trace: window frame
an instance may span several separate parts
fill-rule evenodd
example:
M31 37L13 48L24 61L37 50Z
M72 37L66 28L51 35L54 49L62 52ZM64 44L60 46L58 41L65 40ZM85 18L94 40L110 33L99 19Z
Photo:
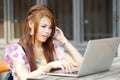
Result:
M4 4L3 5L3 14L4 12L3 19L3 26L4 32L3 36L5 37L1 38L0 39L0 45L1 43L0 47L4 45L5 43L6 45L7 37L7 1L5 0L3 0Z

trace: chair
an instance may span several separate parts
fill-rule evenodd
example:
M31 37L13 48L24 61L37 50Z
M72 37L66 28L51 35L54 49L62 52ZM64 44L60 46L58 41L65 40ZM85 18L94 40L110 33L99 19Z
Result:
M7 72L8 72L6 75L5 79L3 80L13 80L12 73L8 71L10 71L10 70L7 65L7 62L5 60L1 60L3 61L0 61L0 73Z
M10 70L7 65L7 62L5 60L1 60L3 61L0 61L0 73L10 71Z

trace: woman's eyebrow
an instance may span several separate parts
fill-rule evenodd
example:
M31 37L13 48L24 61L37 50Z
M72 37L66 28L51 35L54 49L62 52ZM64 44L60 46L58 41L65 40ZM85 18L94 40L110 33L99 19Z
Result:
M45 25L46 26L53 27L52 23L51 25L48 25L44 23L40 23L40 25Z

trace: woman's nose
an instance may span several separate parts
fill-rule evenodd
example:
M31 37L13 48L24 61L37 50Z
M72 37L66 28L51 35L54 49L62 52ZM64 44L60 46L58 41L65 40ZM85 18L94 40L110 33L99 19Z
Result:
M47 28L44 30L48 33L50 33L51 30L48 28Z

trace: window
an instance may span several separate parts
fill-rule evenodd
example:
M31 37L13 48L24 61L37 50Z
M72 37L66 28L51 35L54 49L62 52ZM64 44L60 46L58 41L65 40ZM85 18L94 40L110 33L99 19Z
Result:
M113 28L112 19L113 21L112 16L112 0L83 0L84 2L84 7L83 5L84 9L83 7L84 11L84 29L83 27L84 31L83 29L84 33L84 40L87 41L91 39L104 38L108 37L112 37L113 36L113 32L112 30Z
M53 11L55 15L57 26L61 28L63 31L66 37L76 46L80 48L85 49L86 45L86 42L87 44L88 40L93 39L109 37L118 36L119 31L118 33L117 28L118 30L117 22L116 18L114 20L113 15L115 18L117 15L117 6L118 0L77 0L0 0L0 40L0 44L6 44L13 43L19 40L19 38L23 36L23 29L26 12L31 6L38 3L47 4Z
M0 43L2 46L6 44L12 43L18 41L19 38L22 37L23 33L24 20L26 15L26 11L28 11L28 7L29 9L32 5L36 4L36 1L34 0L0 0Z
M37 3L35 2L37 1L31 0L12 0L14 1L11 0L10 9L11 10L10 13L12 13L8 16L10 16L10 22L11 20L10 25L12 26L9 26L9 32L10 36L9 34L9 41L8 39L9 43L11 43L17 40L21 37L23 36L24 20L25 22L26 13L31 6Z
M47 5L52 9L55 14L57 26L59 26L63 31L65 35L69 40L73 40L73 2L72 1L74 0L47 0Z
M117 33L116 28L118 26L115 26L113 27L113 8L116 4L113 5L113 2L117 3L116 2L115 0L82 0L46 0L46 4L54 11L56 18L58 26L63 30L66 36L69 40L73 41L74 44L79 47L84 49L84 51L87 44L88 40L93 39L105 38L109 37L118 36L114 33ZM117 8L114 8L114 13L116 13L115 10Z
M30 8L33 4L37 3L35 1L31 0L14 0L13 3L13 13L14 17L13 15L14 21L13 20L14 24L14 31L15 35L14 33L14 38L18 38L22 37L23 30L24 22L26 15L27 10L28 12L28 8Z

